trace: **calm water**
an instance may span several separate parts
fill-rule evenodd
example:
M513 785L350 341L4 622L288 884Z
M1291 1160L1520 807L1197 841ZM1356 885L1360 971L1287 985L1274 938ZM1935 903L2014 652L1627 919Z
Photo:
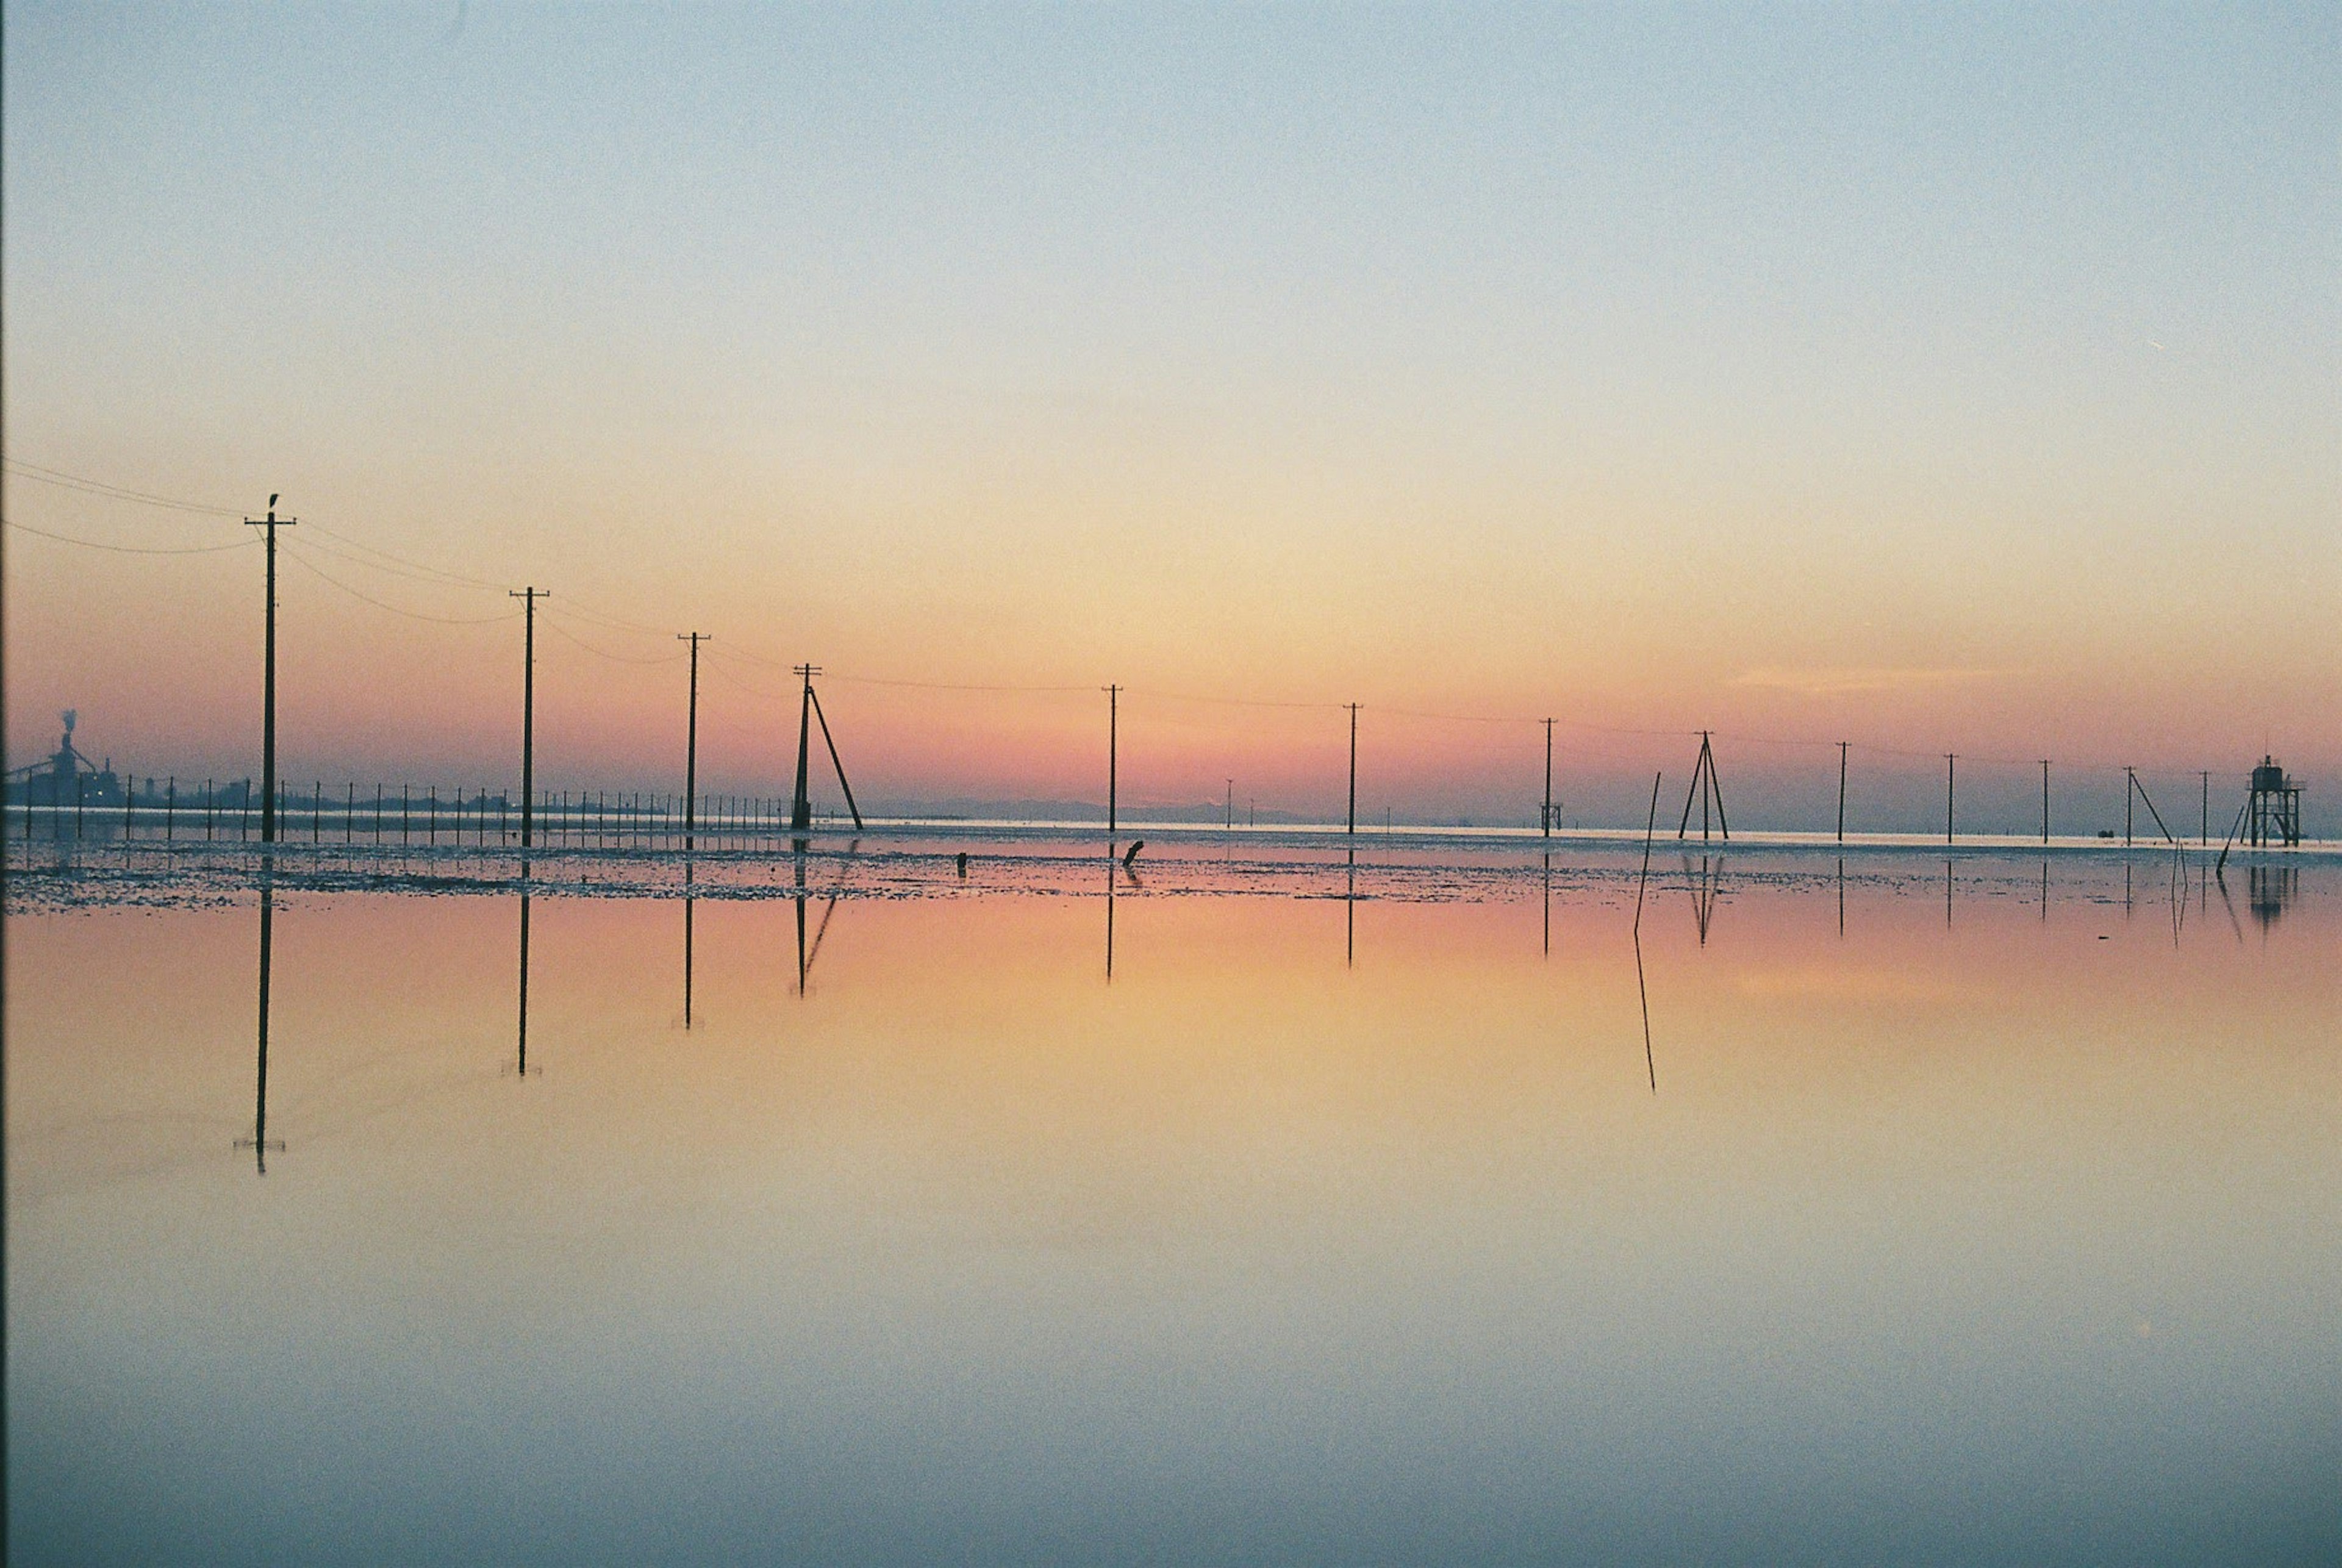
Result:
M1369 844L1354 870L1313 844L1156 844L1112 890L1095 845L986 841L962 883L947 840L825 844L803 863L751 852L681 869L670 857L539 856L525 919L505 857L284 855L271 881L265 1127L260 1114L258 863L243 851L13 855L6 976L8 1536L12 1562L2334 1562L2342 1550L2342 863L2230 861L2224 885L2167 856L1864 854L1657 854L1635 934L1639 858L1623 850Z

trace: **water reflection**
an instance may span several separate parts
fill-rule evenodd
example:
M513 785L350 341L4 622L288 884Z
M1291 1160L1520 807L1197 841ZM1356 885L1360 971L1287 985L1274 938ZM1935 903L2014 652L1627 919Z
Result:
M530 964L531 869L528 860L523 860L518 867L519 902L516 1074L525 1077L527 1073L528 1015Z
M2248 868L2247 900L2249 911L2265 930L2284 915L2297 895L2299 873L2297 867L2254 865Z
M1346 852L1345 901L1346 908L1346 967L1354 967L1355 960L1356 851L1352 848Z
M285 1145L281 1140L272 1143L266 1133L269 1045L270 1040L275 863L273 856L264 856L261 867L258 946L256 1077L253 1137L236 1142L238 1148L249 1147L255 1152L256 1174L266 1175L265 1155L272 1147L281 1152Z
M808 1560L1020 1560L1086 1529L1117 1559L1179 1554L1117 1512L1168 1472L1251 1560L1482 1560L1492 1519L1510 1542L1557 1539L1597 1509L1682 1511L1680 1532L1616 1553L1656 1562L1788 1554L1822 1530L1847 1561L1892 1560L1927 1518L1963 1561L2027 1561L2027 1542L2122 1528L2120 1560L2153 1560L2160 1529L2227 1530L2239 1560L2327 1560L2264 1520L2327 1520L2333 1358L2319 1203L2336 1178L2326 1099L2334 991L2314 963L2336 930L2332 870L2241 872L2237 904L2281 907L2263 947L2203 942L2177 964L2151 926L2121 939L2115 860L2057 861L2070 902L2056 934L2022 918L2041 866L1962 852L1977 895L1957 942L1938 924L1937 854L1867 860L1857 934L1842 862L1777 865L1736 846L1736 920L1706 944L1667 915L1629 934L1646 1094L1616 1073L1627 1000L1614 947L1633 861L1561 879L1547 959L1520 950L1524 860L1492 898L1377 898L1384 964L1337 977L1323 964L1322 855L1301 898L1178 898L1176 865L1147 873L1146 962L1101 988L1081 900L1019 895L866 900L812 1011L770 984L770 955L801 917L794 899L727 903L713 972L724 1020L678 1064L643 1046L675 1016L665 901L571 900L545 940L563 1054L560 1093L517 1125L475 1032L509 1003L505 897L300 899L284 976L273 974L274 884L263 884L256 1019L245 907L23 920L11 934L11 1235L12 1462L37 1467L12 1499L23 1560L65 1561L102 1525L158 1561L232 1555L205 1535L265 1521L251 1556L294 1561L719 1556L786 1509L815 1523L784 1544ZM295 1033L305 1161L252 1190L215 1154L241 1133L266 1153L273 990ZM1405 1497L1426 1518L1283 1536L1286 1496L1319 1499L1330 1519L1368 1488ZM1746 1549L1749 1444L1787 1458L1773 1493L1781 1552ZM536 1479L542 1553L514 1549L508 1502L472 1484L498 1463ZM1667 964L1673 1094L1658 1108L1648 963ZM204 1046L251 1023L259 1053L250 1104ZM803 970L817 968L828 873L803 877ZM1454 1463L1458 1422L1504 1437L1503 1471ZM90 1473L90 1452L153 1455L137 1489ZM2007 1469L2009 1446L2058 1458L2058 1489ZM2128 1527L2143 1484L2181 1473L2153 1521ZM357 1477L364 1515L337 1506L315 1463ZM135 1024L167 1007L191 1021L185 1040ZM168 1166L180 1136L214 1180ZM1846 940L1813 928L1830 891ZM1665 1453L1665 1493L1635 1470ZM222 1472L215 1442L254 1456Z
M685 1029L688 1031L693 1027L694 896L695 869L691 860L686 856L685 869L683 974L684 994L683 1017Z
M1687 853L1683 858L1684 869L1691 899L1699 944L1703 947L1706 945L1722 876L1724 856L1715 856L1712 865L1709 855L1702 854L1696 871Z
M806 883L806 864L810 846L807 839L794 839L793 873L797 965L797 996L805 997L811 972L860 848L859 837L850 841L826 899L818 925L812 928L808 942L808 904L811 894Z
M1549 850L1542 854L1542 889L1541 895L1542 943L1541 953L1549 958L1551 950L1552 884L1552 856Z

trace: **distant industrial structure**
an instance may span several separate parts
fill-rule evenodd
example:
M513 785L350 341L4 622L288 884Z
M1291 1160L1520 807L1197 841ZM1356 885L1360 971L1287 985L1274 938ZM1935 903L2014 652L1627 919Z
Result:
M2263 762L2252 770L2249 795L2245 808L2244 842L2257 847L2272 844L2293 847L2300 844L2300 786L2266 753Z
M73 737L78 716L74 709L61 714L64 729L57 750L46 758L7 773L5 799L10 805L99 809L109 806L119 808L125 802L124 786L111 768L110 757L102 766L79 752Z

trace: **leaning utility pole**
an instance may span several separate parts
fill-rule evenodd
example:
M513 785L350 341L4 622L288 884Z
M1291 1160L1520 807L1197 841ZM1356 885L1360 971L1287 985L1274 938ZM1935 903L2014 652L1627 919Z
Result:
M525 600L524 754L522 784L521 844L525 849L532 845L534 794L533 775L534 609L536 599L550 595L529 585L523 591L508 592L508 596Z
M687 728L686 827L687 854L695 848L696 806L696 750L697 675L699 644L707 638L704 634L694 632L678 635L678 640L686 640L690 644L689 715Z
M1349 741L1347 834L1356 836L1356 797L1357 716L1360 704L1352 703L1346 704L1349 712Z
M275 836L275 775L276 572L276 530L279 525L295 525L296 518L278 518L275 509L279 495L272 494L265 519L244 519L246 525L265 528L266 568L266 609L263 775L269 783L262 803L261 826L263 843L274 843Z

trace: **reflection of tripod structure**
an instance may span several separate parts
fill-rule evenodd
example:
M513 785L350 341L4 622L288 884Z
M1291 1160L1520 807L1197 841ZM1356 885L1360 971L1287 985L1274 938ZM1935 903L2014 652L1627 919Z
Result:
M1706 945L1721 882L1723 856L1716 857L1712 866L1708 856L1703 854L1696 872L1687 854L1684 857L1684 868L1688 883L1700 945Z
M1695 800L1700 804L1704 842L1710 838L1710 810L1712 804L1715 823L1726 840L1729 840L1729 830L1712 752L1709 732L1702 731L1702 739L1678 833L1679 840L1686 835L1690 812Z

